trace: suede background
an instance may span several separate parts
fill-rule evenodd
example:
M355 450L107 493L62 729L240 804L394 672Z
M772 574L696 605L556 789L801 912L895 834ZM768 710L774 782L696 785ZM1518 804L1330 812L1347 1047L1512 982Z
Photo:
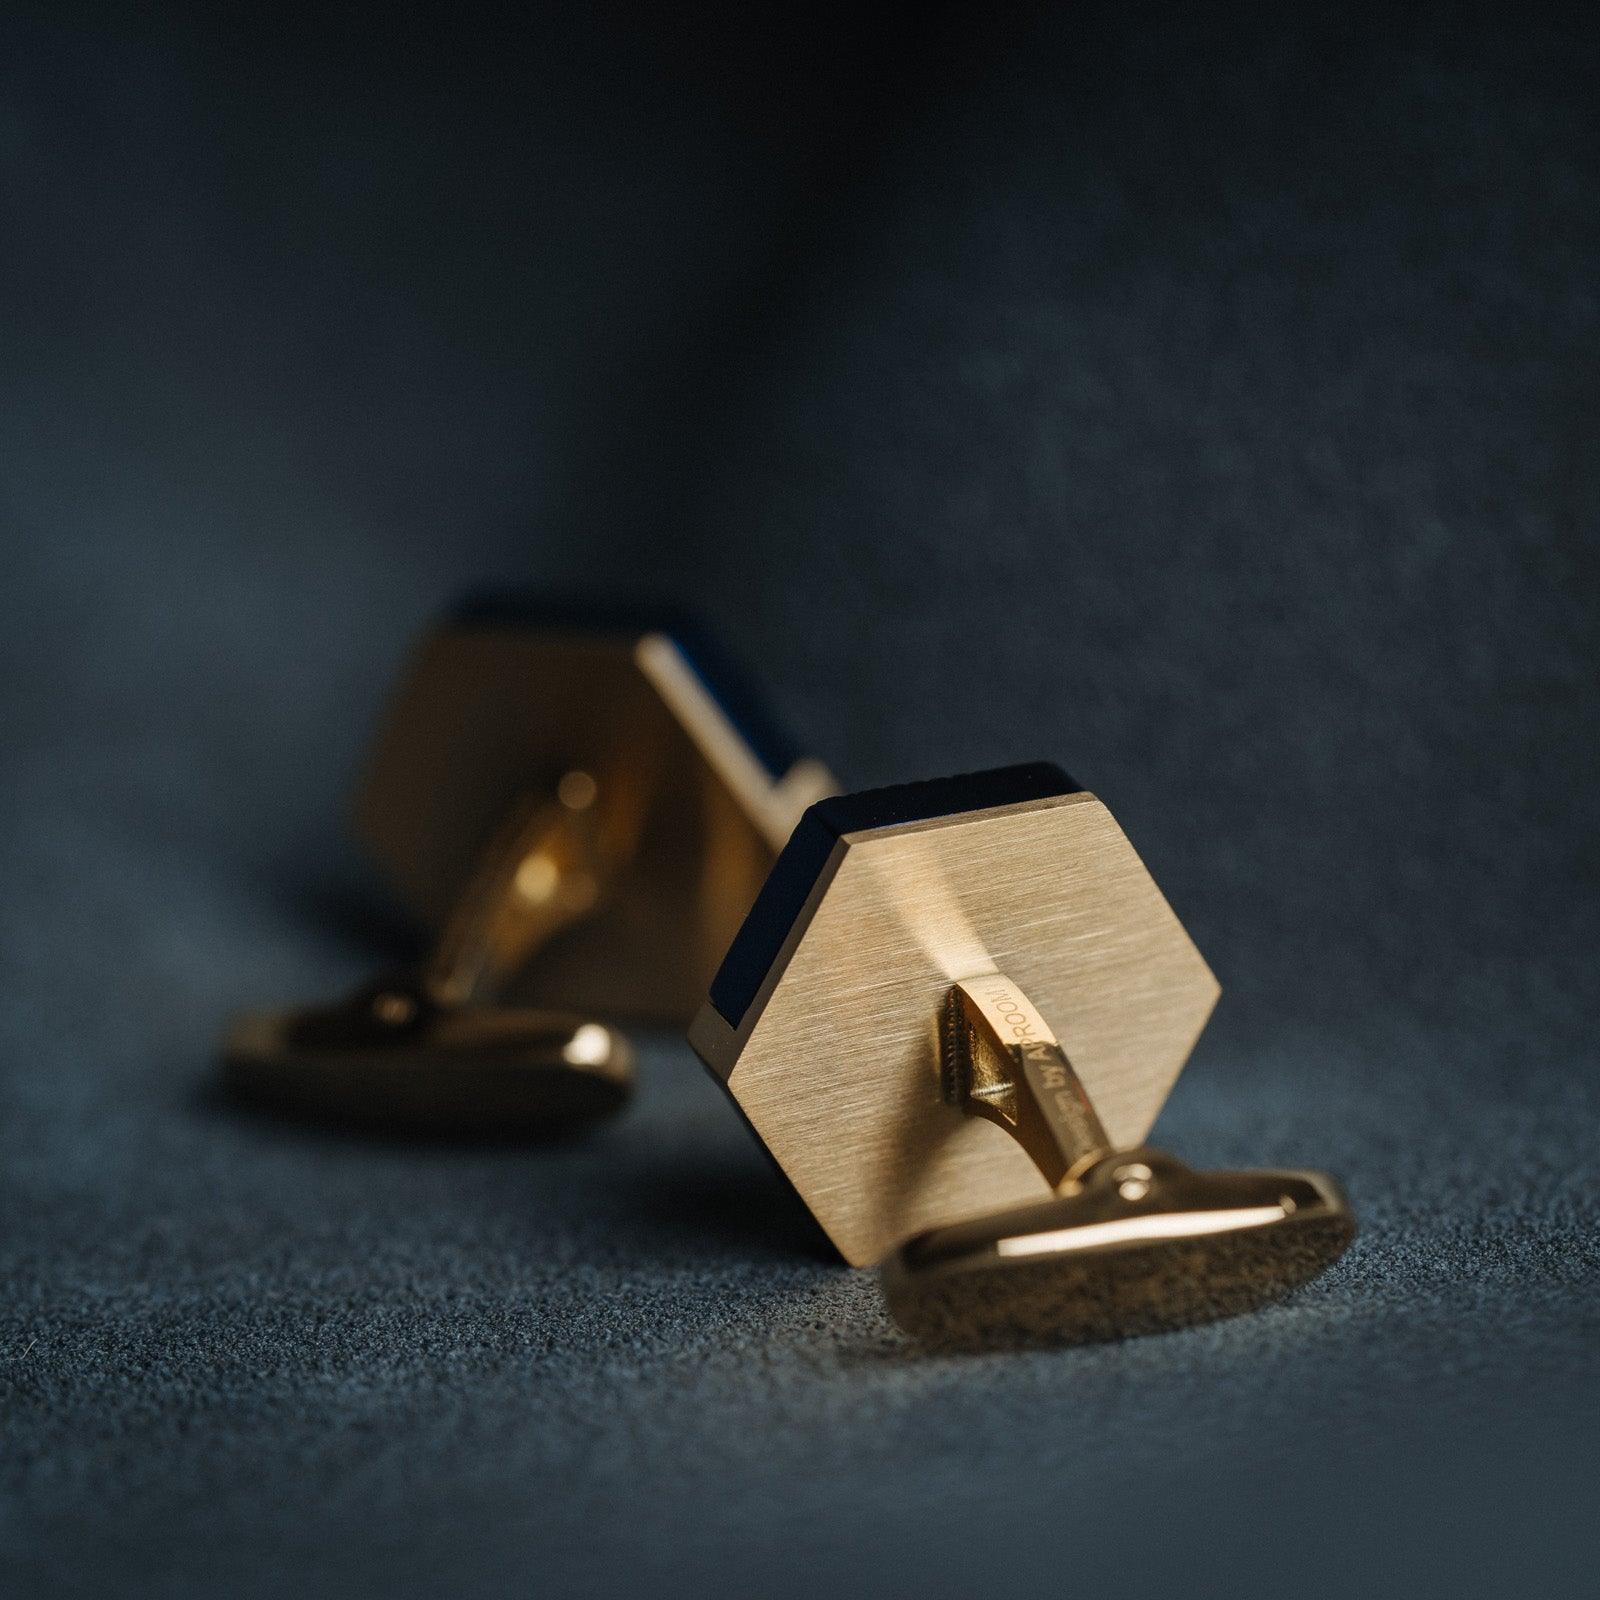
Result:
M0 952L0 1568L9 1594L1008 1593L1047 1584L1120 1592L1511 1594L1592 1584L1600 1468L1600 1095L1595 1040L1600 164L1592 39L1577 11L1323 6L1311 15L1083 7L993 16L560 13L125 19L57 4L0 20ZM1290 1305L1206 1330L1084 1351L929 1360L898 1340L870 1277L828 1262L682 1044L649 1039L639 1106L591 1139L530 1152L376 1144L243 1116L213 1088L212 1043L235 1006L331 992L411 947L342 829L360 746L408 640L457 591L494 582L692 604L758 673L800 740L861 786L1040 756L1059 760L1113 806L1225 984L1225 999L1157 1131L1196 1164L1321 1164L1345 1176L1365 1229L1346 1261Z

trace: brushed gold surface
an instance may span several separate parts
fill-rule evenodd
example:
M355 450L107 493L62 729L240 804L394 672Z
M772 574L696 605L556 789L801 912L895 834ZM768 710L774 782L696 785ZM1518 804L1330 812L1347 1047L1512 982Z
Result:
M848 835L837 846L737 1031L706 1005L690 1037L846 1260L874 1264L907 1235L1049 1197L1051 1186L1009 1134L950 1103L940 1085L938 1025L947 990L965 976L1004 971L1050 1021L1115 1145L1138 1145L1153 1122L1216 1002L1219 986L1118 825L1097 798L1080 793Z

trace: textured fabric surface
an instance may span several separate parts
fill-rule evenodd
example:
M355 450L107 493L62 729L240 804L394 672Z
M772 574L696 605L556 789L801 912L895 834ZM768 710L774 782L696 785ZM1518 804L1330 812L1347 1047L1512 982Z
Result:
M1592 1587L1600 1468L1600 1090L1595 1039L1600 152L1589 37L1563 14L1344 9L1253 22L1070 8L1042 21L929 20L915 37L843 17L775 31L731 10L695 26L533 16L512 32L404 23L109 22L57 5L0 22L0 541L0 1582L7 1594L1008 1593L1040 1587L1290 1594L1515 1594ZM361 1141L244 1115L217 1096L211 1050L231 1008L336 991L411 942L354 859L340 820L362 739L408 639L456 593L497 583L694 605L762 675L803 742L860 785L1035 758L1058 759L1117 812L1223 980L1224 1001L1157 1131L1196 1164L1321 1164L1345 1176L1364 1229L1346 1260L1290 1305L1206 1330L1072 1352L927 1359L888 1326L874 1279L831 1262L683 1044L647 1040L639 1105L591 1139L513 1152Z

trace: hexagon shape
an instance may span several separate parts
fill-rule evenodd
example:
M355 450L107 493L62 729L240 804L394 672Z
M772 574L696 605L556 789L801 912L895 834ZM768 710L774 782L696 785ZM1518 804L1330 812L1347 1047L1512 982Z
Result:
M504 998L589 1013L684 1022L693 1015L732 937L805 806L836 787L822 764L800 758L774 730L750 692L699 632L676 618L569 610L513 594L471 600L423 639L394 695L374 744L357 804L357 832L388 880L425 927L435 931L448 916L510 810L529 795L555 794L564 774L582 771L595 781L599 802L631 841L628 859L591 914L553 937Z
M954 980L1002 971L1023 989L1055 1030L1117 1146L1143 1142L1221 992L1215 979L1108 809L1054 764L1031 765L827 799L809 808L734 941L691 1031L691 1042L845 1259L858 1266L874 1263L910 1234L1047 1198L1046 1182L1009 1134L947 1102L941 1085L937 1030L942 1001Z

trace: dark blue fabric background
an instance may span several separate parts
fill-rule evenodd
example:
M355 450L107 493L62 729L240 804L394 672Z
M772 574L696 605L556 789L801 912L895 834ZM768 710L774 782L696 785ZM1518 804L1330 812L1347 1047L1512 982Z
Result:
M732 8L640 23L615 10L518 18L116 21L61 6L10 9L0 27L0 1568L8 1594L1020 1593L1519 1594L1592 1588L1600 1465L1600 1095L1595 1040L1600 171L1593 42L1573 11L1331 7L1290 15L1064 7L1052 16L758 19ZM1224 1001L1157 1131L1192 1161L1325 1165L1345 1175L1365 1228L1345 1262L1291 1305L1207 1330L1084 1351L926 1360L887 1325L873 1278L826 1261L682 1044L648 1040L637 1110L587 1141L528 1153L365 1144L242 1116L212 1087L212 1043L234 1006L335 991L410 938L356 863L341 817L360 746L407 641L457 591L499 582L693 604L761 675L803 742L860 785L1036 757L1059 760L1115 808L1224 981Z

